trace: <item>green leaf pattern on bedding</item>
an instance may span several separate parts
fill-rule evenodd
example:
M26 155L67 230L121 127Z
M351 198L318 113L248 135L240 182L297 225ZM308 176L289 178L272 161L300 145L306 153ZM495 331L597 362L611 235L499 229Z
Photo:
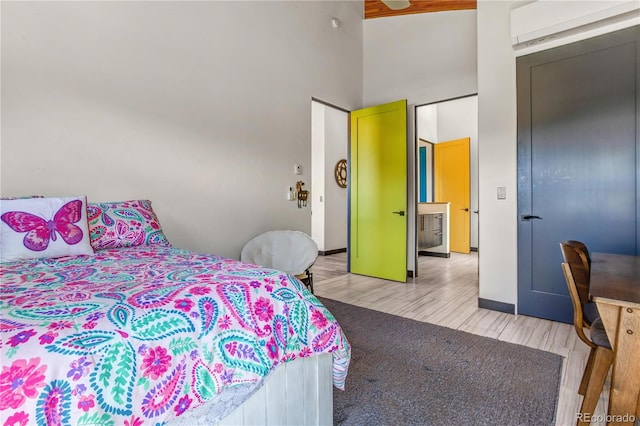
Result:
M258 386L276 365L301 357L331 352L334 360L334 385L343 389L350 356L349 344L333 317L297 279L281 272L211 255L195 253L161 245L99 250L94 256L33 260L0 264L0 347L3 362L0 368L0 417L13 424L130 425L156 425L215 398L217 394L235 386Z

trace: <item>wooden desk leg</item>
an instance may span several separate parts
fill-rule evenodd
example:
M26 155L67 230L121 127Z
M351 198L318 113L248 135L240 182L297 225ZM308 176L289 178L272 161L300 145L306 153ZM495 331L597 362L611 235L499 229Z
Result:
M635 415L640 393L640 310L599 303L598 307L608 335L614 348L614 356L609 405L607 424L614 425L633 425L635 421Z

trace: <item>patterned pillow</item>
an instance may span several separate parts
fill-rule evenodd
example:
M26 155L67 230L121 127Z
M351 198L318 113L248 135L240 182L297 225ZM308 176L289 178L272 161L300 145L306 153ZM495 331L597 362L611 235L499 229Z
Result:
M157 217L151 206L151 202L147 200L133 200L126 201L99 203L89 203L87 210L91 245L95 250L157 244L166 246L170 245L163 232Z
M90 244L86 210L86 195L75 197L49 198L21 198L10 200L4 199L0 201L0 261L7 262L28 259L83 255L92 255L94 252Z

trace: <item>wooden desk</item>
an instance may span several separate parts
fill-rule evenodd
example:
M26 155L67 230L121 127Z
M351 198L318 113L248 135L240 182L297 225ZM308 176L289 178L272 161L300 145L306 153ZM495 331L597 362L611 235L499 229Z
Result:
M640 257L612 254L592 253L590 288L591 297L596 303L614 352L613 366L607 423L617 425L633 425L638 413L640 397Z

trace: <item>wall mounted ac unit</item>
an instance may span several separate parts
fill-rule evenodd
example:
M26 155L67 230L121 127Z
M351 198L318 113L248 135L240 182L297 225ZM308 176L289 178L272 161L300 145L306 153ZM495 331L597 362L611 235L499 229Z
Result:
M511 10L511 39L515 50L542 50L541 48L531 49L543 44L548 45L542 48L548 48L635 25L640 25L640 2L636 0L629 1L605 0L598 1L554 0L539 0Z

